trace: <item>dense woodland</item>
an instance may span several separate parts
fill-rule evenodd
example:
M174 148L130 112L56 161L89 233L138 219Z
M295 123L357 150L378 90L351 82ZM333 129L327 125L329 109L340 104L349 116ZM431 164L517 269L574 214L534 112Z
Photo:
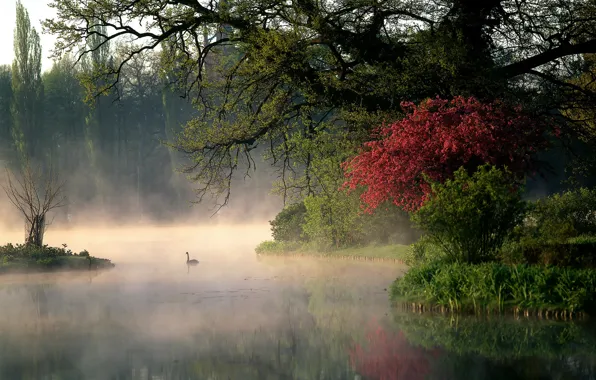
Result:
M150 52L136 57L121 75L118 85L100 94L89 94L86 88L98 85L92 74L93 70L103 67L114 67L122 61L125 42L101 45L101 40L91 39L88 46L99 49L77 62L75 56L67 55L56 61L48 71L41 73L41 49L38 31L31 27L27 10L18 1L14 44L15 58L13 64L0 66L0 162L14 170L25 157L45 166L51 163L62 178L66 179L68 205L58 211L60 221L68 214L80 222L88 222L89 215L123 221L181 219L193 214L200 219L208 219L217 209L216 199L209 199L201 206L192 208L190 202L196 199L192 187L182 173L177 172L185 157L166 146L196 113L191 101L169 83L168 73L160 67L160 52ZM240 176L234 185L238 191L237 201L233 204L232 217L245 219L255 217L257 207L268 212L265 202L245 202L247 197L254 201L263 200L269 192L268 186L259 186L259 180L244 181Z

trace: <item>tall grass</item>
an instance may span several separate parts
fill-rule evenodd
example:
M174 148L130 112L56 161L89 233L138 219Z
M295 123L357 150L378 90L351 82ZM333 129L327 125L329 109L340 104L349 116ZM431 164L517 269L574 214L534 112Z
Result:
M393 302L401 301L419 303L432 307L442 308L451 311L480 313L485 312L527 312L541 315L549 313L561 313L565 316L580 313L591 314L596 308L596 271L563 267L547 267L522 265L510 266L498 263L490 263L477 265L465 264L451 264L432 263L412 267L402 278L398 278L392 285L390 295Z

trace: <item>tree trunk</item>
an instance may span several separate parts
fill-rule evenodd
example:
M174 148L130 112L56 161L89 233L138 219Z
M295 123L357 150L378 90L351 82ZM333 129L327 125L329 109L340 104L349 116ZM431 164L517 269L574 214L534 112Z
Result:
M38 247L43 247L43 239L45 227L45 215L35 215L31 223L27 225L27 229L28 229L27 233L26 244L31 245Z

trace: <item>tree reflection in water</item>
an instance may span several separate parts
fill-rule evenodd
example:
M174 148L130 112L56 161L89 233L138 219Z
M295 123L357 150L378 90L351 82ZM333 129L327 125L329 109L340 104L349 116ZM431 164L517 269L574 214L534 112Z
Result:
M386 380L423 380L430 374L431 360L439 355L438 350L427 351L410 345L402 332L389 332L379 323L372 321L369 326L366 335L366 342L362 344L355 342L349 353L351 363L357 372L369 379Z
M163 285L147 285L127 291L120 285L88 285L88 278L71 283L45 283L3 286L0 291L0 379L63 380L105 379L110 380L192 380L196 379L287 380L403 380L465 380L594 379L596 358L596 331L581 324L509 320L501 318L453 318L389 312L384 293L377 296L363 285L347 284L327 278L307 281L299 286L287 286L261 298L233 298L235 304L224 302L210 294L174 298L166 292L148 300L142 297Z

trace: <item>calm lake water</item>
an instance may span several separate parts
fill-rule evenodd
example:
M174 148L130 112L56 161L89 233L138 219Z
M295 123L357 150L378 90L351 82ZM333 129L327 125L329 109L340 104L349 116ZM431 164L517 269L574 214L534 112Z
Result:
M255 243L268 237L267 226L186 229L117 229L105 231L68 231L48 233L48 244L70 242L75 249L88 248L92 254L113 259L117 265L116 269L101 273L55 274L0 277L0 379L363 379L595 379L596 332L586 324L489 318L452 318L416 315L389 308L386 288L404 268L389 264L302 259L258 259L252 252ZM202 262L196 267L187 268L185 250Z

